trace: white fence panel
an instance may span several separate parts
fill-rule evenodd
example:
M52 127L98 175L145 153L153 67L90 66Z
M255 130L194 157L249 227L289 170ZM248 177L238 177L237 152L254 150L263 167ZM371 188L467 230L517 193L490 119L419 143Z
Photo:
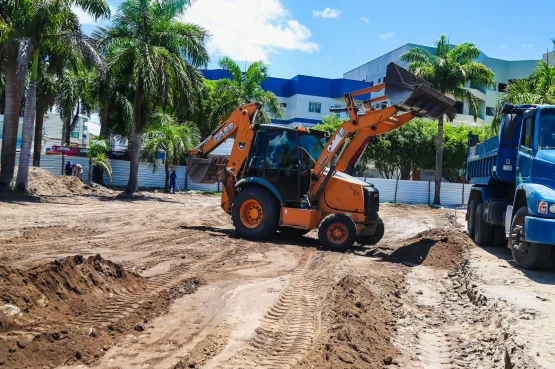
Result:
M402 180L397 181L393 179L371 178L360 177L359 179L374 185L380 191L380 202L393 202L415 204L426 204L434 202L435 186L434 182ZM84 157L65 156L62 161L62 155L41 155L41 168L57 176L62 175L63 171L64 161L81 164L84 170L83 177L85 183L88 179L88 173L89 159ZM471 187L472 185L442 182L441 191L441 201L443 205L467 205ZM164 188L165 174L163 165L154 173L148 163L139 163L139 188ZM104 183L111 186L123 187L127 185L130 162L122 160L110 160L113 169L112 182L105 172ZM175 168L178 177L177 184L180 190L213 191L222 191L222 184L196 184L186 177L186 166L179 166ZM395 187L397 186L397 194L395 198ZM15 160L19 160L19 155Z

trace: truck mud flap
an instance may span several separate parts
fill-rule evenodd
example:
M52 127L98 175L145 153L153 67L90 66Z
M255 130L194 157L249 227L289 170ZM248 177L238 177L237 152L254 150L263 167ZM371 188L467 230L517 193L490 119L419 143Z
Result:
M189 158L187 162L187 174L189 178L193 183L206 184L214 184L223 181L223 173L230 157L226 156L213 156L215 157L203 158Z
M387 67L386 74L386 79L385 94L392 104L403 110L412 112L415 116L436 119L443 115L447 110L455 105L456 101L440 93L433 89L430 83L416 76L410 72L394 63L390 63Z

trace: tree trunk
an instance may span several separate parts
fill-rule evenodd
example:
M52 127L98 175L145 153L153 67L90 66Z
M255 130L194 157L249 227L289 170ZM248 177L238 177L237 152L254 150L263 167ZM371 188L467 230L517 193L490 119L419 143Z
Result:
M100 133L100 137L103 139L108 140L108 121L109 105L104 103L100 117L101 122ZM96 183L100 184L100 185L104 186L104 179L103 181L104 173L104 169L101 165L96 168Z
M88 178L88 185L91 186L93 181L92 180L93 169L92 168L92 158L89 158ZM98 171L98 166L97 169Z
M42 149L43 129L43 125L45 109L43 108L43 104L39 101L37 101L36 117L35 128L34 142L33 157L33 167L40 167L40 160Z
M441 205L440 193L441 191L442 171L443 144L444 132L444 126L443 115L438 120L438 139L436 153L436 161L435 182L435 186L434 205Z
M70 137L71 131L70 133L71 119L71 115L68 115L64 120L64 124L62 142L62 146L65 145L70 146Z
M169 173L170 175L169 168L169 162L166 156L165 161L165 179L164 192L169 192Z
M31 79L27 90L22 131L22 140L17 178L16 179L16 190L21 191L26 191L28 188L28 175L31 157L31 150L34 131L35 116L36 110L36 95L39 49L35 48L33 56L33 63Z
M411 178L411 170L410 166L408 167L401 168L401 180L410 180Z
M132 133L130 142L131 146L129 155L130 157L130 170L127 188L125 192L128 194L132 194L138 191L138 176L140 153L141 146L142 124L141 120L142 116L143 84L142 80L138 77L137 88L135 93L133 109Z
M20 100L19 78L17 57L13 57L8 59L5 72L5 111L3 125L3 132L1 156L0 190L10 188L13 178L15 166L18 128L19 122Z

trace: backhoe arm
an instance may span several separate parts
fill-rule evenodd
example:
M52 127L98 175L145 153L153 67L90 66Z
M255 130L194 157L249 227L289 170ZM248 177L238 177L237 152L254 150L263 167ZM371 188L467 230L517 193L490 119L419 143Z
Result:
M193 182L202 183L211 166L216 167L216 177L223 182L221 206L224 211L231 214L231 207L236 195L235 184L237 181L237 176L244 164L248 156L253 141L254 133L250 126L254 123L255 115L262 106L260 103L254 102L243 106L234 111L229 118L198 146L187 153L189 158L188 163L188 174ZM235 140L230 157L209 159L205 159L206 156L235 134ZM217 172L219 164L223 167L220 173Z

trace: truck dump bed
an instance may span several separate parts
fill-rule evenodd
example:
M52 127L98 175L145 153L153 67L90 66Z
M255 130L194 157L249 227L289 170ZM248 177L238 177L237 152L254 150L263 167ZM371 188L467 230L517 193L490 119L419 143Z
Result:
M516 164L518 146L522 124L522 116L529 106L524 105L520 105L508 110L504 116L499 135L480 143L477 135L469 134L467 169L467 179L471 184L486 185L492 184L495 182L502 182L515 183L516 177Z

